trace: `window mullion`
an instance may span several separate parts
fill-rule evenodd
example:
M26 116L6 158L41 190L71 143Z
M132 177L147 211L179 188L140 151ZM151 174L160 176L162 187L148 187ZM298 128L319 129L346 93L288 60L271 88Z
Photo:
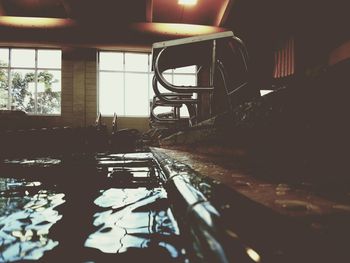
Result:
M38 74L37 70L38 64L38 54L37 56L38 51L39 50L35 49L35 77L34 82L35 80L34 86L35 86L34 103L34 114L38 114L38 113L37 92L38 77L37 73Z
M96 75L97 81L96 79L97 87L97 97L96 99L97 101L96 106L97 104L97 109L96 109L98 116L100 113L100 51L98 51L96 56L97 66L96 64L97 73L97 77Z
M126 108L125 104L126 100L126 80L125 82L126 77L126 73L125 70L126 72L125 59L125 52L123 52L123 92L124 90L123 97L124 95L123 104L123 108L124 116L126 116Z
M8 110L11 110L12 104L11 106L12 97L11 76L11 53L12 49L10 47L9 50L9 61L7 69L8 79L7 78L8 84L8 101L7 106Z
M148 85L147 101L147 108L150 115L150 109L151 111L150 106L150 54L148 54L148 70L147 74L148 76L147 81L148 79L148 83L147 87Z

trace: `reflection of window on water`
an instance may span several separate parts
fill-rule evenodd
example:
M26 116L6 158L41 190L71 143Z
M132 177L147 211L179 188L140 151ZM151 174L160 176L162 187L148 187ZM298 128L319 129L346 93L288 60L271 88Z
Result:
M113 115L115 111L119 116L149 116L150 109L149 106L149 101L152 101L154 94L152 84L153 72L151 72L151 56L147 53L109 52L99 52L99 111L105 115ZM167 80L172 83L178 85L190 85L195 86L197 82L196 66L192 66L171 70L167 70L164 75ZM189 116L186 107L181 107L181 116ZM160 92L170 92L163 87L159 86Z
M0 109L17 109L22 110L32 114L60 114L61 110L61 50L23 49L0 48Z
M0 216L1 220L0 237L1 246L0 253L0 262L9 262L29 260L38 260L48 251L59 245L59 242L50 237L50 232L53 226L62 219L62 215L58 212L57 207L65 203L65 194L54 191L56 189L40 189L36 188L42 184L39 182L27 182L9 178L0 178L0 190L1 194L0 203Z

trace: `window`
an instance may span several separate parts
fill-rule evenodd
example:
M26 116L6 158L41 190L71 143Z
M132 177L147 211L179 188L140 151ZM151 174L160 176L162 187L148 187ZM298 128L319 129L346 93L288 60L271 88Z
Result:
M101 114L109 116L115 113L119 116L149 116L150 110L150 102L154 95L152 84L153 73L151 71L151 55L147 53L115 52L105 51L99 52L99 99L98 103ZM196 70L195 66L166 71L165 78L172 83L179 85L196 85L197 79ZM161 86L160 91L166 91Z
M22 110L30 114L44 115L57 114L61 113L61 50L37 49L11 48L0 48L0 109L16 110L14 109Z

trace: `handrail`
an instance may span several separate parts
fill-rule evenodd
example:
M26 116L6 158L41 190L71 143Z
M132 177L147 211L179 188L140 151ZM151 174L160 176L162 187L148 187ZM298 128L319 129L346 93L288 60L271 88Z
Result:
M169 123L181 120L189 120L191 127L195 122L196 117L195 115L192 108L193 104L187 103L173 103L173 104L161 101L158 97L154 96L151 108L151 119L153 118L158 121L167 122ZM157 106L173 107L171 108L177 109L181 108L183 106L187 107L190 116L185 118L181 118L181 117L168 119L160 118L157 113L156 115L153 111ZM172 93L165 93L169 96L178 96L178 94ZM175 116L176 111L175 110L174 115Z
M167 81L164 77L159 67L160 63L160 57L162 56L163 52L166 52L167 48L168 47L164 47L157 55L154 67L155 75L160 84L170 91L181 93L198 92L212 91L215 88L212 86L207 87L191 86L183 86L185 85L179 86L175 85ZM246 48L242 40L235 36L233 36L230 38L236 42L239 46L238 50L241 54L242 59L246 70L248 71L248 67L247 63L248 57L248 53ZM231 49L235 48L229 43L233 42L228 42Z
M239 38L235 36L233 36L232 39L236 41L239 45L239 49L238 50L240 51L242 58L243 61L245 66L246 71L248 71L248 65L249 55L246 47L243 41ZM231 49L235 48L230 44L231 43L233 42L229 42L230 49L231 47Z
M155 96L152 103L153 103L153 106L161 106L176 107L180 107L184 104L182 103L173 103L165 102L161 100L157 97Z
M229 96L235 93L243 87L247 85L248 83L247 81L243 81L235 88L231 91L228 90L226 80L227 76L227 72L225 68L223 63L219 60L217 60L217 63L219 71L222 77L222 79L224 83L224 87L227 94Z
M169 123L173 123L178 121L182 119L180 117L168 118L161 118L157 116L158 115L154 113L154 111L157 106L156 106L151 109L151 120L152 118L159 122L165 123L163 122Z
M153 107L151 111L151 117L156 121L172 123L181 119L181 118L164 119L160 118L152 111L158 106L167 106L175 108L185 104L188 109L190 109L192 105L194 108L199 102L200 95L196 99L192 98L193 93L210 92L211 94L215 87L214 81L210 82L209 86L178 86L171 83L166 80L163 74L164 71L171 67L167 60L174 55L171 51L172 46L159 46L158 51L160 49L153 60L154 75L152 81L153 89L158 101L154 100ZM239 83L230 83L227 72L222 62L216 58L216 39L212 39L209 41L213 41L211 64L212 73L212 80L214 80L214 74L216 66L224 82L224 87L228 98L229 106L231 110L235 103L232 100L235 93L247 85L247 81L244 80ZM227 47L232 54L237 54L239 58L238 59L244 65L244 69L248 74L248 52L242 40L235 36L231 36L226 38L225 42L220 42L220 46L223 45ZM176 65L177 67L186 65L190 65L191 62L194 63L191 58L175 58L175 61L172 66ZM158 82L166 89L174 93L160 93L158 86ZM202 65L201 63L205 63L196 52L194 59ZM195 120L196 118L196 114L189 118ZM229 86L235 88L233 89L229 88Z
M190 103L194 104L198 103L198 99L192 99L181 97L183 98L177 99L173 99L169 98L171 96L175 96L175 94L172 95L171 93L164 93L168 95L161 94L158 88L158 85L156 76L154 75L153 77L152 84L155 95L161 100L167 103L178 103L176 104ZM188 97L185 95L189 95L193 92L183 92L179 94L176 94L176 96L184 96Z
M183 93L188 93L208 91L212 91L215 87L205 87L183 86L185 85L180 86L174 85L170 83L166 80L162 74L159 69L159 61L161 56L167 49L168 48L163 48L158 54L155 63L154 69L156 78L160 83L163 86L167 89L174 92Z

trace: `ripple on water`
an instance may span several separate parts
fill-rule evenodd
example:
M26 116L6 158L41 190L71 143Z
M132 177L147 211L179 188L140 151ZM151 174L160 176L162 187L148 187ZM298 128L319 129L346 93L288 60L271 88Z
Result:
M31 188L39 186L40 182L26 182L22 180L18 180L6 178L0 178L0 261L9 262L21 260L36 260L41 258L45 251L51 250L58 245L58 242L48 238L49 229L58 221L63 217L54 209L66 201L64 199L64 194L55 192L51 190L31 190ZM14 196L13 192L17 193Z
M179 234L178 226L166 201L167 196L165 190L160 188L149 190L145 188L129 189L120 189L112 188L102 192L100 196L95 201L94 203L105 210L95 214L93 224L98 230L90 235L86 241L85 246L97 249L105 253L122 253L134 248L151 248L166 251L170 257L177 258L181 254L175 239Z

